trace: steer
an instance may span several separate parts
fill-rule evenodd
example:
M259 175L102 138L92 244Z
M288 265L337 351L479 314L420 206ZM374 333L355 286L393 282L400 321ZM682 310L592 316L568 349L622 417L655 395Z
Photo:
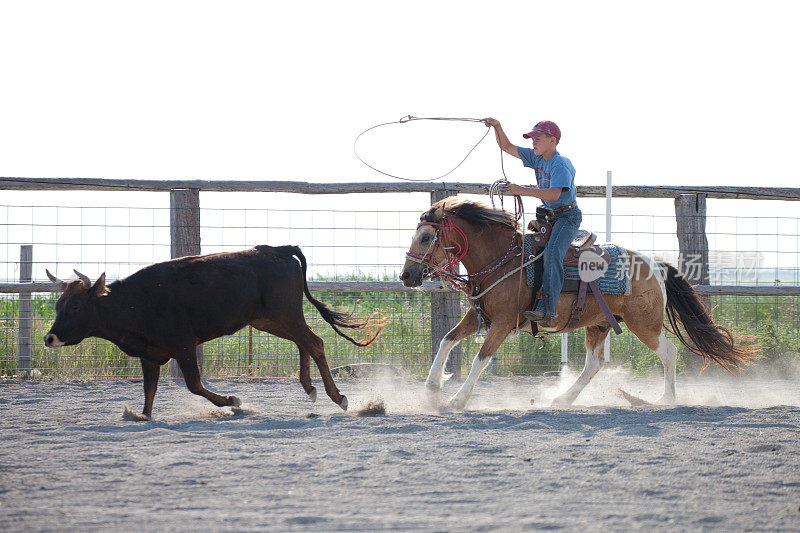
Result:
M127 355L140 358L143 374L145 400L142 419L150 419L161 366L174 357L182 371L187 387L192 393L203 396L217 406L237 406L242 403L234 396L223 396L210 391L202 385L195 347L209 340L231 334L248 325L291 341L298 346L300 358L300 383L312 401L316 401L316 390L310 379L310 358L315 361L329 397L345 411L348 403L334 383L326 358L322 339L311 331L305 320L302 308L303 293L337 333L357 346L369 346L380 334L383 322L369 318L359 323L349 315L329 308L310 294L306 280L307 262L299 247L293 246L274 247L263 245L248 250L179 258L148 266L125 278L106 285L104 272L93 285L89 278L75 271L79 278L65 283L47 271L48 278L65 292L56 303L56 316L53 326L44 338L45 345L52 348L77 344L87 337L98 337L113 342ZM374 328L364 341L356 341L341 331L339 327L355 329Z

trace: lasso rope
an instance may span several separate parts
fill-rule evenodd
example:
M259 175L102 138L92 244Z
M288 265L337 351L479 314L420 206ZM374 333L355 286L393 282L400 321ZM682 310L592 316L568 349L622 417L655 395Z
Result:
M479 140L470 149L461 161L457 165L447 172L439 176L431 178L413 178L394 175L376 168L365 161L359 154L357 148L357 144L360 138L368 132L381 127L396 124L405 124L414 121L428 120L433 121L454 121L480 123L484 123L484 119L472 118L446 117L417 117L408 115L396 121L386 122L370 127L363 131L355 138L353 146L354 153L361 162L373 170L389 177L406 181L419 182L432 182L443 178L451 174L462 165L471 154L486 137L489 132L489 128ZM501 149L501 167L505 179L505 175Z
M488 126L486 132L469 150L459 163L449 171L439 176L431 178L413 178L394 175L379 169L368 163L359 155L357 147L359 139L368 132L381 127L397 124L404 124L414 121L426 120L431 121L454 121L480 123L485 124L485 119L458 117L419 117L408 115L396 121L386 122L368 128L361 132L354 140L353 147L354 154L363 164L381 174L400 180L416 182L432 182L443 178L449 175L459 168L489 133ZM499 197L500 208L504 210L503 190L509 182L505 172L504 165L503 151L500 147L500 162L503 178L494 182L490 187L489 192L491 204L495 208L495 196ZM521 219L523 211L522 202L520 196L515 196L515 206L514 211L516 221ZM495 133L499 146L499 135L495 129Z

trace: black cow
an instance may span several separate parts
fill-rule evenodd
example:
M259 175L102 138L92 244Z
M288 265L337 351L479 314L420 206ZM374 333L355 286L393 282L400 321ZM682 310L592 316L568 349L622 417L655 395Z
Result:
M140 358L143 372L145 398L143 418L150 418L159 375L159 367L173 358L177 361L189 390L208 399L217 406L237 406L242 403L234 396L222 396L208 390L202 384L196 356L196 347L203 342L233 333L248 325L294 342L300 350L300 383L313 402L316 398L316 390L310 379L310 359L313 358L320 372L328 396L343 409L347 410L347 400L336 387L327 362L322 339L313 333L306 323L302 309L303 293L337 333L358 346L368 346L380 335L382 323L374 320L356 321L349 315L330 309L310 295L306 279L307 262L300 249L295 246L272 247L264 245L243 251L184 257L148 266L126 278L106 285L104 273L93 285L88 277L76 272L80 279L64 282L47 273L49 277L64 293L57 302L55 322L44 338L45 345L52 348L76 344L88 337L98 337L111 341L128 355ZM356 341L340 331L339 327L361 329L375 326L376 331L363 342Z

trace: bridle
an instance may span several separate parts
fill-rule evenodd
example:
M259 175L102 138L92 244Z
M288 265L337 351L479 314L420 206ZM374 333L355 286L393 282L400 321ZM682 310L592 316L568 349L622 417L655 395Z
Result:
M418 224L417 230L425 224L435 228L435 233L426 251L422 254L416 254L410 251L406 253L407 259L423 265L423 279L438 277L446 279L457 289L466 293L471 300L478 299L511 274L518 272L530 262L541 257L529 258L527 263L523 257L523 266L514 269L479 293L481 280L487 275L499 269L515 257L522 257L522 247L513 240L510 247L506 253L491 262L478 272L464 276L457 273L456 267L469 251L469 241L463 230L445 216L440 223L428 221L423 221ZM433 255L439 247L445 254L445 262L442 266L432 262ZM460 235L463 245L453 238L454 233Z
M416 254L409 250L406 254L407 259L423 265L423 278L442 277L446 279L459 289L464 290L458 283L466 284L470 281L457 273L456 267L468 252L469 246L468 238L462 229L456 225L448 218L444 217L441 222L423 221L418 224L417 231L421 227L427 225L435 228L435 232L426 251L422 254ZM432 262L433 255L440 247L445 255L445 261L443 265L438 265ZM461 238L462 244L453 237L454 232Z

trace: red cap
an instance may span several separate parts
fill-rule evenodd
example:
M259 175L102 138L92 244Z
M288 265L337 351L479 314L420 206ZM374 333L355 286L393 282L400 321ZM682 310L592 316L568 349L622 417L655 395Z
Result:
M530 132L523 134L523 138L529 139L535 136L544 134L556 137L559 141L561 137L561 132L558 126L553 121L542 121L537 123Z

